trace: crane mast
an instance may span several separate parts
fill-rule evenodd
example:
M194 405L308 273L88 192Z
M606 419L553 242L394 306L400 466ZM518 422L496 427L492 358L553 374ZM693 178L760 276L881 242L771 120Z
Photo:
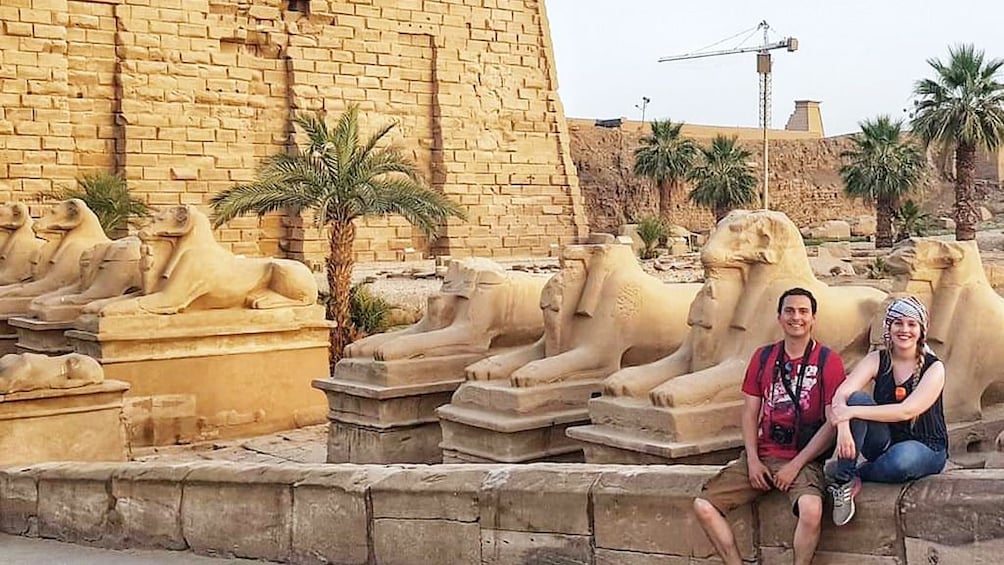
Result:
M799 43L795 37L789 37L773 43L769 42L768 34L770 27L766 21L761 21L755 29L763 31L763 42L760 46L743 47L731 49L690 53L659 58L659 62L677 61L742 53L757 52L757 72L759 76L759 124L762 131L763 157L763 184L762 201L764 209L769 209L769 156L768 133L771 123L771 108L772 92L771 83L772 61L770 51L783 48L790 52L796 51Z

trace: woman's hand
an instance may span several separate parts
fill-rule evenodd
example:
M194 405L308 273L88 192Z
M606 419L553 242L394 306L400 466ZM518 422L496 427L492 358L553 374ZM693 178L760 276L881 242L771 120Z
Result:
M846 422L848 422L855 417L855 406L837 405L832 405L831 407L832 415L834 419L833 423L834 425Z
M853 436L848 426L838 426L837 431L837 455L839 459L845 459L852 460L856 459L857 455L856 449Z

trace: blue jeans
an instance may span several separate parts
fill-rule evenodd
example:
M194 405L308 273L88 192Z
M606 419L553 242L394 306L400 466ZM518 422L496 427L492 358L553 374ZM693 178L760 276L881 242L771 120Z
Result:
M867 460L859 468L855 459L839 459L833 478L839 482L846 482L858 476L865 481L892 483L899 483L938 473L943 469L947 459L947 452L943 450L936 451L916 440L905 440L892 445L888 423L854 419L849 422L857 451ZM872 397L867 393L859 391L851 394L847 401L847 406L872 406L876 404Z

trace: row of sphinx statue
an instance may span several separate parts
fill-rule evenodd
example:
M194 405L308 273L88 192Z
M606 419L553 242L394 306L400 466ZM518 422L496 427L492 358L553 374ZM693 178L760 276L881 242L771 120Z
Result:
M136 235L110 241L95 215L81 199L70 199L51 206L38 220L33 220L25 203L13 203L0 206L0 318L25 317L51 323L70 322L82 316L182 316L188 312L211 310L259 310L311 306L317 303L318 287L307 266L292 260L237 257L215 240L208 217L194 206L178 206L161 209ZM0 361L0 393L37 388L79 386L97 379L91 360L76 354L50 359L31 355L15 359L10 354ZM53 371L62 376L62 380L51 378ZM27 371L26 364L37 368Z
M931 310L929 342L948 367L945 406L950 421L978 420L987 394L1004 375L1004 340L998 329L1004 326L1004 299L989 285L976 244L917 237L900 244L886 260L894 281L892 294L870 286L829 286L814 276L801 235L792 220L776 211L734 211L721 221L700 252L706 278L704 284L665 284L642 270L629 245L607 234L593 235L587 243L566 246L561 252L559 272L548 279L506 270L486 259L469 259L452 262L440 291L428 299L427 313L415 326L358 340L346 350L347 356L386 362L479 352L484 357L466 368L467 381L507 379L510 387L539 387L583 379L603 379L603 396L643 399L655 407L707 406L740 399L740 380L753 349L781 336L775 320L777 299L784 290L797 286L811 290L820 302L815 337L841 353L850 367L880 342L880 320L886 301L903 292L918 296Z

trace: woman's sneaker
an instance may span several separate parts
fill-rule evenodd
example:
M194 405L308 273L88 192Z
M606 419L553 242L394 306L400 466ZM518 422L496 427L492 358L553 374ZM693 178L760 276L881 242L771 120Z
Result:
M843 483L830 485L828 488L833 500L833 521L835 525L842 526L848 523L853 517L855 513L855 506L854 499L861 490L861 482L860 478L856 477L850 481Z

